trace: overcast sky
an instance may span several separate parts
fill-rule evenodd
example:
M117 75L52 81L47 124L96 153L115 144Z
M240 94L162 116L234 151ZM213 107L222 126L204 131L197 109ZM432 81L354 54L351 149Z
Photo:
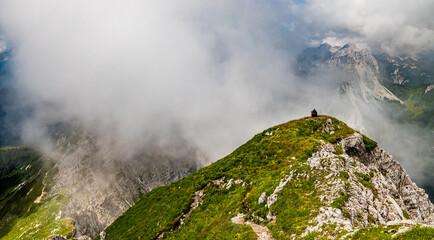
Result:
M24 98L23 103L36 109L34 116L26 124L23 137L29 141L42 138L44 124L73 119L87 127L127 145L132 149L140 148L148 141L157 141L169 145L172 134L180 135L201 149L213 161L225 155L264 128L298 117L307 116L312 107L319 107L320 113L332 113L346 121L350 110L340 106L337 99L329 95L336 89L334 85L313 86L299 80L293 72L294 57L304 48L327 42L338 45L353 42L377 52L384 52L394 55L419 53L434 50L434 0L401 1L387 0L365 0L257 1L209 0L205 1L79 0L0 0L0 27L4 37L14 49L13 71L17 87Z

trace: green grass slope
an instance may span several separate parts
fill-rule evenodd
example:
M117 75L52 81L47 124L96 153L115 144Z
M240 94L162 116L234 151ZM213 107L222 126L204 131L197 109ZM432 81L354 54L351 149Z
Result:
M354 130L332 117L335 128L334 134L322 131L329 116L321 116L316 118L305 118L288 122L268 129L257 135L226 157L175 183L157 188L148 193L104 231L107 239L257 239L258 237L250 225L233 223L231 219L241 213L245 213L245 221L250 221L268 228L275 239L288 239L298 236L305 231L308 222L317 216L315 209L321 208L320 193L315 188L315 183L321 176L306 176L310 166L303 163L316 151L321 141L333 144L337 152L343 151L336 143L341 139L353 134ZM258 200L263 192L270 196L283 178L290 173L298 174L297 181L289 181L278 194L278 200L268 208ZM352 239L366 239L374 233L382 230L366 228ZM365 136L364 140L370 147L377 144ZM390 239L394 231L388 231L382 239ZM267 220L267 212L273 213L275 221ZM323 230L337 236L332 226ZM420 228L413 231L416 236L427 229ZM315 234L308 234L304 239L316 239ZM190 208L196 202L201 203L195 208ZM346 232L341 232L338 236L343 236Z
M48 191L52 182L51 179L54 173L53 162L43 158L40 154L26 147L0 147L0 239L45 239L54 234L70 235L73 230L72 219L61 219L56 216L65 198L59 195L48 198L41 193Z
M230 219L240 212L245 212L248 218L255 216L265 219L266 209L264 204L258 204L257 200L263 191L270 195L283 177L291 171L304 171L305 166L298 164L307 160L319 145L318 140L335 143L340 139L355 132L343 123L333 118L335 125L341 127L334 135L319 132L328 117L322 116L317 118L307 118L290 122L270 128L259 134L226 157L188 177L170 185L157 188L147 194L110 226L106 229L107 239L153 239L164 232L164 238L173 239L257 239L249 227L232 223ZM315 197L314 184L315 178L284 188L280 194L282 200L271 206L271 210L278 212L275 225L269 226L274 236L289 237L292 233L300 233L305 223L314 217L309 210L321 204ZM202 203L198 208L193 210L180 229L170 232L177 227L183 214L187 212L196 191L203 189L205 197ZM228 189L219 187L209 182L220 179L241 179L245 184L234 184Z
M383 85L404 102L404 106L396 102L392 102L389 106L390 110L400 122L415 123L421 127L427 129L434 129L434 121L432 121L434 114L434 90L429 91L425 93L426 88L427 86L412 87L404 86L398 84L394 84L386 81L382 81Z

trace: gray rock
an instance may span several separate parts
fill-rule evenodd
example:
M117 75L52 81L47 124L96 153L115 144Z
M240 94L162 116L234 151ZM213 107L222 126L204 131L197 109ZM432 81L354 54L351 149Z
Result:
M100 232L99 236L100 234L100 240L105 240L106 234L106 233L107 232L104 231Z
M313 231L320 231L324 225L336 223L338 228L350 232L356 229L374 224L388 225L397 224L422 224L434 226L434 206L429 200L427 194L414 183L399 163L393 160L391 155L378 147L371 152L366 151L362 135L356 133L340 141L344 154L336 155L333 145L322 142L322 148L315 153L307 161L311 169L311 174L320 174L324 177L316 181L316 189L324 193L320 198L325 206L331 206L336 198L340 198L343 193L349 198L340 209L329 207L321 208L317 217L311 222L303 236ZM349 177L342 181L341 172L347 172Z
M61 235L55 235L51 237L50 236L49 240L67 240L67 238Z
M342 140L341 143L342 146L345 154L349 155L349 156L357 158L358 160L359 161L366 165L369 165L372 158L370 158L370 153L367 152L365 144L364 144L362 135L358 133L354 133L353 135Z
M267 201L267 196L265 192L263 192L259 198L258 200L258 204L259 204L263 203Z
M93 239L87 236L81 236L77 238L74 238L74 240L91 240Z
M167 154L167 150L156 147L150 147L133 155L121 147L115 146L102 137L83 130L74 136L77 141L71 142L64 136L58 139L58 149L50 156L57 161L56 166L58 170L53 179L54 185L46 195L50 197L60 194L67 195L67 201L62 207L62 217L68 217L74 219L74 233L72 237L88 236L94 238L103 230L147 192L156 187L168 184L190 174L198 169L198 165L196 161L198 154L197 150L188 146L180 141L180 155L176 156Z

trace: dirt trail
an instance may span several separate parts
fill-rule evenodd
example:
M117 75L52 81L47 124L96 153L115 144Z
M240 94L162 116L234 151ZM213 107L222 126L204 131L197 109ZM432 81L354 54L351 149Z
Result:
M40 203L40 201L41 201L43 197L46 192L45 193L46 183L45 181L48 174L48 172L47 172L44 177L42 182L43 186L41 193L41 195L36 198L34 202L35 203Z
M249 221L245 222L244 219L245 214L240 213L239 214L231 219L232 222L238 224L244 224L250 226L258 237L258 240L274 240L270 231L267 227L259 225Z

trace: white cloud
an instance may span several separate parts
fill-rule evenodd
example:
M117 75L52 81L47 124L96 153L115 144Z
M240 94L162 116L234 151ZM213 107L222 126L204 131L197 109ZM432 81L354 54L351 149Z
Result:
M279 50L275 42L279 34L272 28L279 17L279 9L263 2L201 1L109 1L57 1L52 0L22 1L1 1L0 18L5 34L15 46L15 61L17 84L30 103L38 108L34 120L42 124L67 119L77 119L88 127L96 128L102 133L107 134L121 142L128 142L130 146L140 148L145 142L158 136L169 136L174 127L182 129L183 136L199 145L214 158L230 151L255 132L277 121L275 117L290 112L295 115L295 111L289 111L275 103L276 96L295 93L297 87L287 62L288 52ZM31 129L38 129L33 122ZM34 133L25 135L35 137Z
M73 119L133 150L140 149L150 141L169 146L181 137L202 149L213 161L230 152L253 135L269 126L307 115L312 108L319 108L320 113L332 113L343 120L351 120L353 111L335 94L336 86L323 75L318 81L299 81L293 72L291 64L296 54L310 43L320 43L325 40L340 44L349 41L392 53L412 53L433 49L433 1L350 1L312 0L302 4L291 1L208 1L76 0L2 0L0 4L0 22L5 35L14 46L14 72L17 85L26 103L35 108L35 114L29 121L24 135L30 140L39 140L44 124Z
M413 1L409 1L383 0L379 1L373 0L353 1L341 0L307 0L303 12L305 21L314 25L314 29L319 32L319 36L323 38L332 37L354 42L366 42L374 51L382 51L392 54L415 54L424 51L430 51L434 50L434 18L432 17L434 13L434 1L419 0Z

